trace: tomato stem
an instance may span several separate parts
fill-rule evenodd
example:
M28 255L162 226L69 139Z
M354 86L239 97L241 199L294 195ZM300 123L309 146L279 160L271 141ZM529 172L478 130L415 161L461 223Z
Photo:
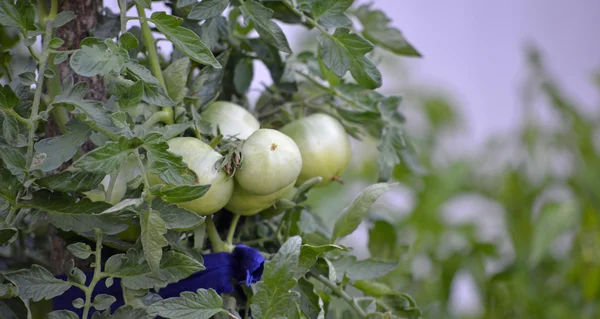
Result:
M233 244L233 239L238 222L241 216L242 215L236 214L234 214L230 226L227 237L227 244L230 246L234 245Z
M206 230L208 234L209 240L210 240L213 252L221 252L226 251L225 247L225 243L224 243L219 235L211 215L206 217L205 222L206 226Z
M344 184L344 182L341 178L337 176L333 176L332 179L332 180L341 184Z

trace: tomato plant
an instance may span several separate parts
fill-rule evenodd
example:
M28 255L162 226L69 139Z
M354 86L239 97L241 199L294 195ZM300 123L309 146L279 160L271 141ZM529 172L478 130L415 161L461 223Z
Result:
M419 318L420 310L412 298L398 290L377 291L387 285L377 279L398 267L398 260L367 259L357 262L351 250L338 242L357 229L373 202L391 187L393 169L416 159L404 132L404 117L397 111L401 98L378 93L383 80L376 63L381 49L402 56L420 56L399 30L391 26L389 17L370 5L353 6L353 0L167 0L118 0L119 13L103 7L101 0L0 0L0 109L2 134L0 141L0 244L3 252L0 264L0 310L8 318L255 318ZM327 228L306 202L314 185L324 186L344 172L350 158L349 137L377 139L380 152L378 183L369 186L345 209L336 213L335 228ZM319 35L308 49L292 48L280 23L300 25ZM248 96L256 62L267 66L272 83L264 87L255 103ZM286 125L303 127L289 130L290 137L280 131ZM172 50L157 50L162 41ZM314 137L324 145L310 144Z

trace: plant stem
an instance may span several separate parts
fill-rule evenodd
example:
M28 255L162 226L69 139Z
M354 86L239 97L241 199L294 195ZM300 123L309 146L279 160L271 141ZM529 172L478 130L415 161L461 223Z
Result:
M284 5L293 12L300 17L310 24L312 26L317 29L323 34L329 37L333 37L325 29L318 24L315 20L301 12L290 3L286 0L283 0Z
M313 277L315 278L333 291L337 295L349 304L358 314L360 318L365 318L368 316L364 311L353 298L346 293L343 289L322 275L319 274Z
M121 26L120 31L121 35L126 32L127 22L127 18L126 13L127 15L127 9L126 0L119 0L118 3L120 10L120 22Z
M233 239L238 222L241 216L242 215L236 214L234 214L230 226L227 237L227 244L231 246L232 244L233 246Z
M169 112L170 111L172 112L172 109L169 108L169 110L165 109L162 110L153 114L152 115L143 125L144 128L149 129L156 124L160 122L168 123L169 118L170 119L172 120L172 113Z
M95 286L102 277L101 268L101 258L102 238L102 234L100 231L96 231L96 239L95 262L94 271L92 279L89 286L85 290L85 300L82 319L87 319L91 305L91 299Z
M143 181L144 181L144 191L149 191L151 186L150 185L145 169L143 162L138 150L137 150L134 152L138 161L138 165L140 169Z
M30 128L32 124L28 119L24 118L17 113L17 112L12 109L4 109L4 111L14 118L20 123Z
M206 226L206 230L208 234L209 240L210 240L213 252L221 252L226 251L225 246L222 240L219 235L211 215L206 217L205 222Z

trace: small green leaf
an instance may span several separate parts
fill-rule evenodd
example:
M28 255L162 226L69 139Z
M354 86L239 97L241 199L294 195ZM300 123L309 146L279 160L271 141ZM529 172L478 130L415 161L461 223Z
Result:
M52 69L48 68L44 71L44 77L45 77L49 79L51 79L55 77L56 75L54 71Z
M334 250L346 250L345 248L337 245L330 245L314 246L305 244L301 246L301 251L299 256L298 269L296 277L302 277L316 262L319 257L328 252Z
M351 33L347 28L338 28L333 35L320 35L317 39L319 43L324 65L338 77L343 77L347 71L350 71L355 80L363 87L371 89L377 88L381 86L381 74L375 65L365 54L373 50L373 45L358 35Z
M130 62L125 65L127 70L137 81L141 81L143 84L143 92L142 99L149 104L152 104L160 106L172 106L175 104L159 82L151 73L147 68L137 63Z
M254 74L253 65L253 60L249 58L244 58L239 60L235 67L233 80L236 91L241 94L246 94L250 86L253 79Z
M398 267L398 261L386 261L374 259L369 259L358 261L355 256L347 256L331 261L337 273L343 276L337 276L340 281L344 275L352 281L375 279L387 274Z
M250 0L242 2L240 8L246 18L253 22L255 29L263 40L280 50L286 53L292 53L292 52L285 35L281 29L271 18L273 15L274 11L253 0Z
M0 145L0 157L5 166L13 175L19 177L22 181L25 176L26 166L26 161L24 156L22 152L18 149L12 147ZM6 121L3 123L6 124Z
M80 75L90 77L98 75L104 75L112 71L119 73L129 58L126 51L122 50L112 50L105 46L94 45L92 46L83 46L72 55L70 61L70 65L74 72Z
M15 271L4 273L4 277L15 284L18 288L19 296L24 299L30 299L36 302L42 300L42 299L49 300L64 293L64 292L72 286L65 281L55 278L49 271L42 267L34 264L30 269L22 269Z
M15 141L17 140L19 132L19 124L17 120L13 116L6 114L5 113L2 123L2 131L5 142L6 141L11 145L15 145Z
M265 263L263 276L261 281L254 285L254 289L255 293L253 298L251 308L254 319L262 319L281 318L286 317L289 312L294 310L296 306L295 303L299 296L299 293L291 290L295 285L297 281L294 277L294 271L298 266L301 244L301 237L295 236L287 240L281 247L275 256L270 260Z
M168 184L179 185L192 185L195 183L196 175L191 169L190 170L180 157L168 152L168 144L162 140L161 142L149 144L148 142L144 147L148 151L147 155L148 157L149 169L151 173L160 175L161 179Z
M163 201L170 203L174 203L187 202L201 197L205 195L208 191L211 185L187 185L169 186L163 187L152 193L152 194L156 196L160 196Z
M128 32L124 32L119 38L118 43L120 47L126 50L130 50L138 47L139 46L139 42L137 38L132 34Z
M170 298L156 302L150 306L150 312L161 317L167 318L188 319L208 319L219 313L228 313L225 309L222 308L223 302L221 298L214 289L198 289L196 293L186 291L181 293L179 297Z
M151 0L134 0L135 3L140 5L141 6L146 9L150 9L151 7Z
M5 201L14 204L16 200L17 195L22 186L16 178L12 175L10 171L0 166L0 197Z
M13 227L5 227L4 225L0 224L0 246L14 242L18 233L17 229Z
M134 108L139 105L144 95L144 82L140 80L130 87L123 93L118 97L118 102L122 109L130 109Z
M11 109L15 107L19 103L19 99L18 97L7 83L4 86L0 85L0 107L7 109Z
M201 216L196 213L180 207L176 205L167 203L157 198L152 201L151 206L154 210L158 211L161 217L165 222L168 229L192 229L196 227L204 222L204 216Z
M44 188L64 192L85 192L94 189L98 186L105 176L104 173L81 171L71 172L73 171L64 171L57 174L47 176L36 180L36 184Z
M300 278L296 287L296 289L300 294L299 306L301 310L306 316L308 318L325 319L325 312L323 308L324 304L322 299L315 291L314 285L309 281L304 278Z
M207 20L196 31L203 43L212 50L214 50L216 45L218 45L220 39L226 39L230 37L230 32L228 24L226 17L218 16ZM222 61L217 57L221 65L224 65Z
M205 20L219 16L227 8L229 4L229 0L203 0L202 2L195 5L189 13L187 18L191 20Z
M575 228L579 221L580 217L580 213L578 205L574 202L565 202L561 203L551 202L545 205L541 210L534 223L531 245L531 253L529 257L529 262L532 267L537 265L547 253L555 239L561 235Z
M63 45L65 41L59 38L53 38L49 43L49 47L53 49L57 49Z
M166 223L164 222L159 213L153 210L143 210L140 215L141 235L141 240L144 252L144 255L148 263L150 268L153 273L158 273L160 268L160 264L163 254L161 249L169 244L164 237L167 231Z
M0 313L3 319L16 319L29 318L30 314L28 309L25 303L22 299L17 297L11 298L4 298L0 299ZM53 319L52 317L48 317L49 319ZM66 319L71 319L70 317Z
M93 304L92 304L94 308L101 311L110 308L110 307L116 300L117 299L113 296L105 294L99 294L94 297Z
M77 309L79 309L83 308L85 303L83 299L84 298L76 298L76 299L72 301L72 305Z
M122 138L117 142L108 142L103 146L88 153L73 164L74 166L87 171L109 173L118 169L125 160L129 154L142 144L142 140L135 138L130 140Z
M92 253L93 252L90 246L84 243L79 242L77 243L71 244L67 246L67 249L76 257L80 259L87 259Z
M32 85L36 83L36 78L35 73L31 72L25 72L18 75L21 82L23 85L28 86Z
M375 297L380 298L386 295L391 295L396 293L387 285L379 282L367 280L359 280L355 282L354 281L353 286L360 290L367 295Z
M352 4L355 0L320 0L318 1L314 1L312 5L312 12L316 20L326 28L341 27L347 27L352 24L350 20L344 13Z
M35 145L35 160L32 166L33 169L38 169L44 172L49 172L58 168L65 162L71 159L91 134L91 130L85 125L79 122L70 122L67 126L69 130L68 133L54 137L48 138L38 141Z
M186 84L188 76L190 69L190 58L185 57L175 61L166 68L163 72L164 77L167 89L167 92L171 99L177 103L182 101L185 96L187 92Z
M359 225L368 213L371 206L381 195L398 184L394 183L379 183L370 186L365 189L349 206L345 208L342 214L335 223L332 240L333 242L338 238L346 236L352 233Z
M225 68L220 68L206 67L201 69L199 74L194 80L191 86L190 94L194 97L199 99L199 106L200 108L215 100L221 92L221 88L225 71ZM229 51L227 51L218 56L217 58L222 65L226 67L229 57Z
M60 11L62 12L58 13L52 22L52 27L54 28L58 28L62 26L71 21L74 17L74 13L70 11Z
M151 17L150 21L154 23L159 30L170 40L177 49L195 61L202 64L209 65L216 68L221 68L221 66L215 58L210 50L200 39L197 34L190 30L180 26L182 20L174 16L168 15L164 12L154 12Z

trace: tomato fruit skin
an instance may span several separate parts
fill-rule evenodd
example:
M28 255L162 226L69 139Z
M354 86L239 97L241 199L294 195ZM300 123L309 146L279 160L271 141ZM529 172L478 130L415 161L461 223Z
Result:
M195 212L200 215L209 215L219 210L224 207L232 196L234 184L232 179L228 177L224 171L218 171L215 166L215 163L222 158L222 155L215 151L211 147L200 140L192 137L177 137L168 141L169 148L168 151L174 154L182 157L182 161L197 175L197 185L211 184L210 188L205 195L192 201L177 203L175 204L179 206ZM149 174L148 178L151 185L165 184L158 175Z
M244 188L247 192L257 195L267 195L272 194L286 187L296 180L302 168L302 158L297 145L293 140L281 132L271 129L260 129L255 132L243 143L241 148L242 164L235 174L235 178L240 187Z
M246 109L234 103L222 101L217 101L207 106L205 110L201 114L201 118L206 121L214 125L219 127L221 133L225 138L229 138L233 137L244 140L260 128L260 124L256 118Z
M287 186L274 193L266 195L256 195L249 192L235 183L233 195L225 207L229 211L235 214L246 216L254 215L272 206L281 199L289 196L290 190L293 190L295 181Z
M298 146L302 155L302 170L297 180L297 186L309 179L318 176L322 177L323 181L314 186L320 187L328 185L335 177L339 177L345 170L350 162L351 154L350 140L348 136L340 122L331 116L321 113L317 113L292 122L281 128L281 132L285 134L294 140Z

